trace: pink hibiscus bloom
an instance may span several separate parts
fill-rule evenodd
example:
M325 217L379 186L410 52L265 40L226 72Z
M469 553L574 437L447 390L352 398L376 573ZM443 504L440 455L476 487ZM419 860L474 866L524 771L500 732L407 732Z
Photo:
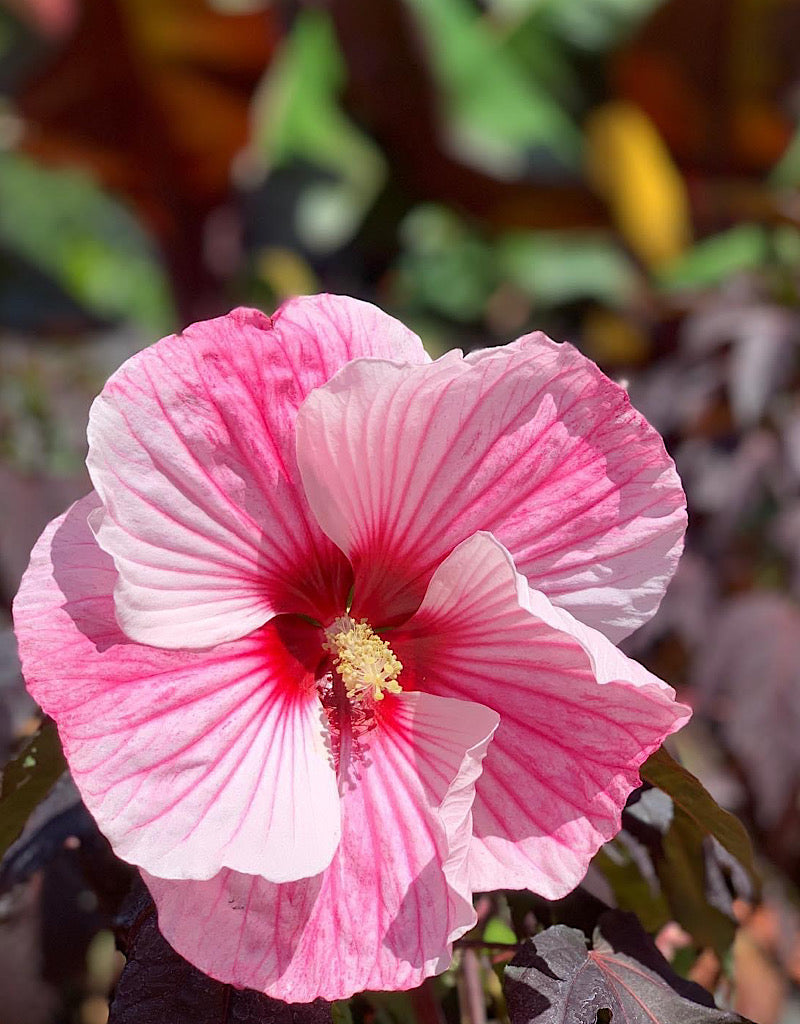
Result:
M612 646L654 612L679 557L685 523L684 493L660 439L612 382L574 349L535 333L504 347L430 361L416 335L369 304L323 295L289 301L271 318L250 309L194 326L132 357L109 381L90 412L88 464L95 490L47 528L36 547L14 608L24 669L33 696L56 719L75 782L118 855L140 866L156 902L163 934L178 951L211 976L291 1001L346 997L358 990L410 988L448 965L453 941L473 924L472 891L526 887L554 899L579 883L595 850L619 829L621 810L643 760L689 717L672 690Z

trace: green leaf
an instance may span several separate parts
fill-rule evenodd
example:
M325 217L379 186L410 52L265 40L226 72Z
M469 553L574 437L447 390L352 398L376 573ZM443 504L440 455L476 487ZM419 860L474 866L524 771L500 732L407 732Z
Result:
M611 886L620 910L635 912L647 932L654 934L671 919L670 909L658 883L654 884L643 875L638 865L620 841L609 842L596 854L593 863L603 874Z
M735 925L731 917L711 903L712 879L708 876L707 862L713 851L708 844L714 839L744 869L756 889L758 884L751 843L743 826L736 817L721 808L695 777L680 765L663 748L651 756L641 770L641 778L669 796L672 802L672 814L669 820L661 823L662 849L656 860L656 870L675 918L701 945L712 947L723 956L733 940Z
M400 281L410 303L456 321L468 322L479 318L498 280L495 256L490 246L451 210L431 204L425 204L414 209L403 222L401 228L402 253L398 266Z
M352 1014L349 1003L345 1000L340 1000L331 1003L331 1015L333 1024L354 1024Z
M675 918L700 946L713 948L720 957L724 956L734 940L736 924L728 915L708 903L706 887L702 838L686 817L679 812L673 825L664 839L664 854L658 864L658 872L667 898Z
M484 930L482 937L485 942L491 944L504 944L515 945L517 942L516 934L513 929L500 918L495 916L489 919Z
M167 280L151 242L130 212L104 191L87 175L81 171L45 168L17 153L4 153L0 155L0 243L51 276L74 300L101 317L130 320L141 325L148 334L165 334L172 326L175 316Z
M421 1024L419 1016L415 1011L414 1006L408 993L401 991L396 992L388 991L386 992L370 992L367 997L375 1012L375 1019L381 1024Z
M591 4L583 0L538 0L539 15L549 23L554 33L575 46L593 52L606 50L619 44L647 17L663 4L666 0L592 0Z
M30 815L47 794L65 769L66 765L55 725L51 719L47 719L17 757L8 764L3 772L0 788L0 858L21 833Z
M793 268L800 266L800 232L793 225L785 224L775 228L772 237L772 245L775 255L779 262Z
M568 47L550 29L538 11L518 17L510 6L507 12L498 12L509 24L504 26L503 51L511 55L533 80L565 109L572 111L580 111L586 106L585 92L578 69Z
M754 861L752 843L743 825L734 815L720 807L698 779L682 766L662 747L649 757L640 770L641 778L666 793L672 798L676 811L681 811L699 833L712 836L745 868L755 885L760 884Z
M525 173L527 151L542 146L576 174L580 170L581 136L577 126L570 116L539 82L519 64L500 33L493 32L490 23L480 16L468 0L410 0L428 40L434 71L442 90L447 124L453 135L453 141L464 154L490 170L507 175Z
M771 183L780 187L795 187L800 184L800 129L798 129L780 160L774 168L770 176Z
M331 250L345 243L355 231L386 178L386 163L378 147L347 118L340 107L339 98L345 79L345 68L329 15L321 10L304 10L297 16L291 33L274 59L256 97L254 107L255 130L254 147L270 168L296 160L304 160L329 174L332 180L308 189L297 212L297 231L309 247L320 251Z
M540 306L555 306L577 300L590 299L614 307L626 304L633 296L636 286L636 272L631 262L609 238L598 233L582 232L525 232L506 235L498 242L497 259L499 273L522 289Z
M712 288L733 274L762 267L769 257L769 240L766 231L761 226L750 224L741 224L729 230L701 241L658 274L656 280L660 287L669 292Z

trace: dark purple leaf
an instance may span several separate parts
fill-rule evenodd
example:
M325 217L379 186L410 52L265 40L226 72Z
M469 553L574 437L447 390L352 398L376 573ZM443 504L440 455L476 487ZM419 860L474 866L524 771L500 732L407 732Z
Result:
M627 1024L746 1024L745 1019L736 1014L716 1009L706 990L676 975L633 915L611 910L602 916L594 935L593 948L588 950L583 932L559 925L543 932L525 946L506 969L506 996L511 1024L594 1024L618 1020Z
M723 384L723 375L720 367L710 362L687 368L674 358L662 360L647 369L631 383L629 392L633 405L642 412L661 434L684 436L688 428L702 417Z
M791 600L777 593L757 592L730 600L713 621L693 678L700 698L698 709L719 725L722 739L744 774L753 799L756 820L764 827L773 827L794 799L800 785L800 746L797 739L800 729L800 608Z
M696 512L701 512L709 517L709 527L706 533L706 544L711 553L728 549L734 536L751 518L770 491L774 477L780 472L780 452L778 442L772 434L765 430L752 430L744 435L741 441L733 451L712 444L703 438L692 438L684 442L676 452L676 462L690 498L690 505Z
M737 306L722 302L716 309L691 318L685 332L684 345L688 353L705 356L722 346L731 345L727 358L726 375L734 421L743 430L758 422L773 395L786 380L796 359L796 346L800 324L796 313L776 306L758 305Z
M608 903L591 893L582 884L563 898L551 901L526 890L508 891L507 898L515 929L520 936L532 931L526 927L526 920L531 920L530 914L535 921L546 927L551 925L562 924L583 930L587 934L591 934L600 918L609 908Z
M241 990L211 979L192 966L173 950L159 932L154 904L144 885L137 881L122 910L117 938L128 960L116 988L108 1024L244 1024L331 1024L331 1005L320 1000L308 1004L286 1004L250 990Z

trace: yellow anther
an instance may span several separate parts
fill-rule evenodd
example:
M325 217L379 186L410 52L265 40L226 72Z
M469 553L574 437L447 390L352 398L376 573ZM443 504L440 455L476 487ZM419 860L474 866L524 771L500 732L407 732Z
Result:
M363 700L366 696L377 702L384 699L385 693L401 693L402 689L397 678L403 667L387 642L380 638L365 621L355 621L348 614L335 620L326 630L325 647L334 655L333 663L345 686L347 697L353 700Z

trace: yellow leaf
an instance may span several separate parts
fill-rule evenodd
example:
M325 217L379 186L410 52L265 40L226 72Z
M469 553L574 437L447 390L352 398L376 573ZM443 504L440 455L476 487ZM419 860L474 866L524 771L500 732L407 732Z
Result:
M678 257L691 243L691 231L689 203L684 182L655 126L647 116L635 105L620 101L607 104L593 113L587 125L587 174L592 185L608 204L620 231L632 250L651 268L661 267Z

